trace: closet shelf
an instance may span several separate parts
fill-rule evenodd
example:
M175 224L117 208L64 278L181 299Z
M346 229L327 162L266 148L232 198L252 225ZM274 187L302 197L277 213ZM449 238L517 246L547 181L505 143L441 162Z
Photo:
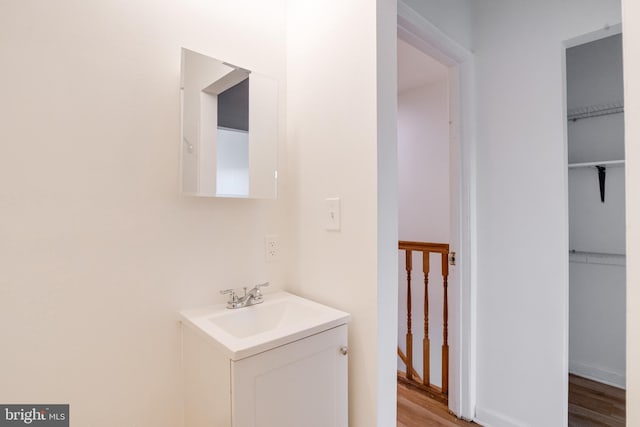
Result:
M615 114L624 113L624 105L622 101L613 103L596 105L575 108L567 111L567 119L574 122L581 119Z
M596 167L600 166L607 167L623 167L625 163L625 160L615 160L611 161L592 162L578 163L569 163L567 167L571 168Z
M567 165L569 169L592 167L597 169L599 185L600 197L602 203L606 202L605 201L605 184L606 174L607 168L624 166L625 160L617 160L613 161L592 162L582 163L571 163Z
M610 253L594 252L570 250L569 253L569 261L573 263L598 264L601 265L626 266L626 254L616 254Z

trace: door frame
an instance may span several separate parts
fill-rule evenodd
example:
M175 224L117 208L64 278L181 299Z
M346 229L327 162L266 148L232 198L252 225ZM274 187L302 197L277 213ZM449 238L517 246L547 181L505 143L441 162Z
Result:
M451 185L452 205L459 207L452 211L452 235L460 238L450 242L451 249L456 252L459 287L459 293L450 287L449 312L454 315L449 319L451 343L450 355L449 408L457 415L470 421L475 417L476 395L476 295L477 273L476 207L475 150L475 119L473 54L450 38L434 25L401 0L398 3L398 37L447 66L449 70L450 99Z

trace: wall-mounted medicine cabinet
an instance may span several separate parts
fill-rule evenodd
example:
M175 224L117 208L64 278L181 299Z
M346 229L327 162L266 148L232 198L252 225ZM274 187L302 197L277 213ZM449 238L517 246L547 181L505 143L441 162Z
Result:
M277 80L187 49L182 48L181 69L181 190L183 194L206 197L222 197L274 199L277 192L278 101Z

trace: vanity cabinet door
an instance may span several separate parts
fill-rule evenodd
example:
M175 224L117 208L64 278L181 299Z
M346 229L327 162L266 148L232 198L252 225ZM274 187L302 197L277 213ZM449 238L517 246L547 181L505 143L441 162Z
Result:
M348 358L346 354L347 340L347 324L242 360L231 362L232 392L232 427L348 427L347 383Z

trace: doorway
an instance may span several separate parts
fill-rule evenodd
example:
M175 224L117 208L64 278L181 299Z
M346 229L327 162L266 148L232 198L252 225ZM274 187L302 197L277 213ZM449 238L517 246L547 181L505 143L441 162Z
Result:
M618 28L607 32L590 35L588 40L580 40L568 45L566 51L566 80L569 235L569 424L592 421L606 421L607 425L625 425L626 355L626 271L625 236L624 109L622 55L622 35ZM605 405L593 404L594 398Z
M451 238L450 138L449 75L447 67L402 39L398 39L398 191L399 244L398 311L398 362L399 380L406 381L446 404L448 397L448 317L444 318L445 286L458 287L457 281L449 281L449 271L443 268L452 245Z
M475 334L473 318L475 318L475 270L476 260L474 232L475 218L475 180L473 176L474 150L471 142L473 107L472 96L472 65L473 55L443 34L440 30L400 1L398 5L398 38L410 46L446 68L447 82L448 120L448 147L448 161L445 173L449 181L445 193L448 197L448 236L451 252L456 252L456 266L449 269L448 286L448 342L449 346L448 405L450 410L464 419L473 419L475 411ZM423 320L416 315L416 330L422 327ZM442 284L434 274L434 284ZM399 319L399 325L406 324L406 319ZM434 344L434 351L445 354ZM447 202L441 199L440 204L447 206ZM416 285L423 284L421 279L416 281ZM441 178L438 183L442 186Z

